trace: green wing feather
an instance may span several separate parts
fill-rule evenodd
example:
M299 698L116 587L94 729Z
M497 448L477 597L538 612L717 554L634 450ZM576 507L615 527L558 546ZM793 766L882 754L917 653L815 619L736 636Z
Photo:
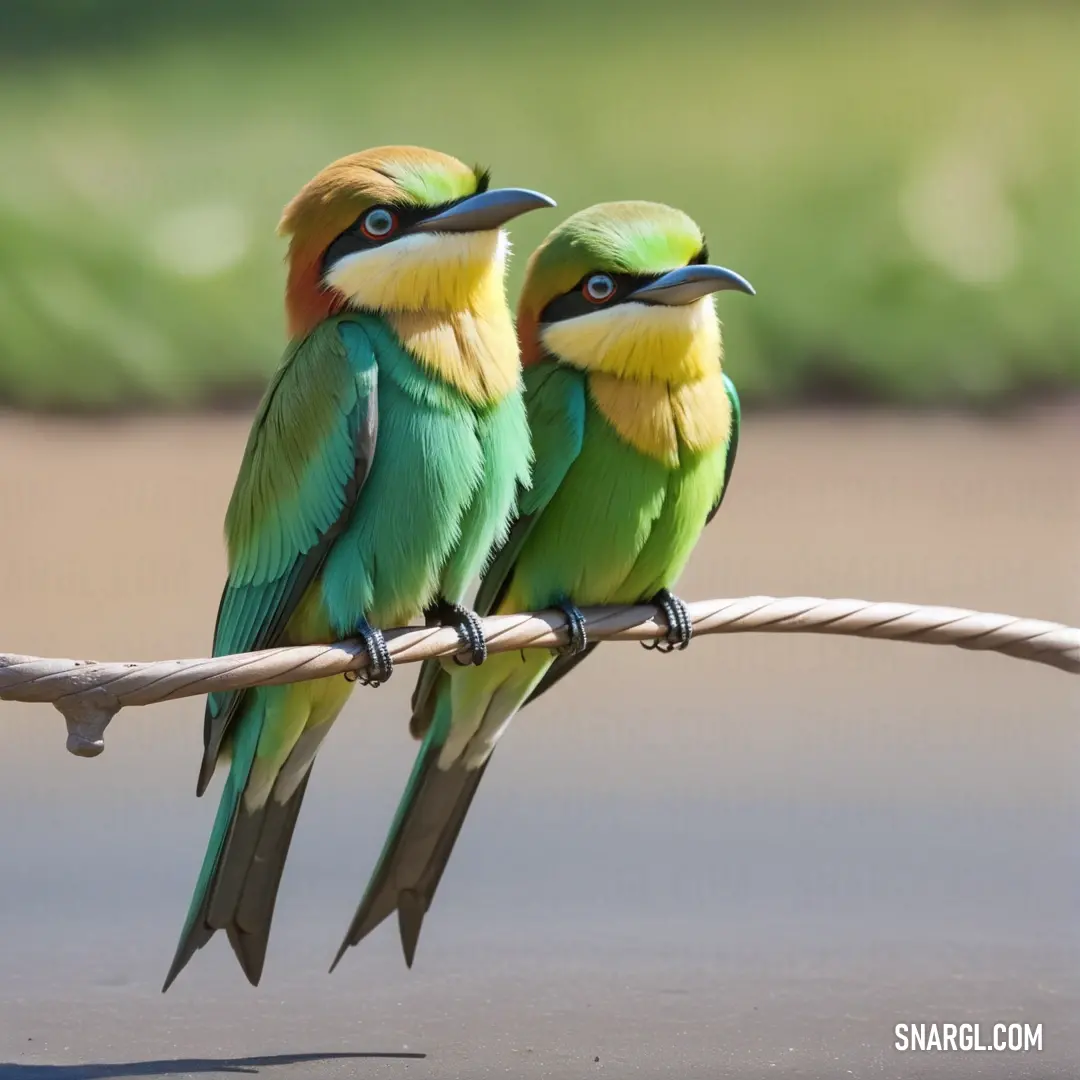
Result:
M494 554L481 580L473 608L483 617L495 611L505 594L518 556L538 516L556 492L581 449L584 430L586 397L585 374L551 361L544 361L525 369L525 398L534 450L534 464L530 488L519 493L517 518L509 529L506 540ZM437 661L426 661L422 667L412 699L413 715L410 729L419 738L429 727L445 672Z
M739 441L741 422L741 404L734 382L724 373L723 378L726 393L731 406L731 426L726 453L724 478L722 487L718 495L717 500L706 519L706 524L710 523L720 508L728 490L735 463Z
M584 374L549 360L528 369L525 375L525 396L534 450L534 465L531 486L518 497L519 516L510 528L506 541L494 555L482 579L476 598L476 611L485 616L498 608L509 584L517 558L537 518L555 494L581 449L584 432L586 394Z
M226 518L229 572L219 607L214 644L214 656L272 647L279 641L287 623L346 523L372 464L377 432L377 371L371 345L358 324L329 319L288 351L262 402L251 431ZM202 795L213 773L219 752L245 692L210 694L203 723L205 751L197 791Z

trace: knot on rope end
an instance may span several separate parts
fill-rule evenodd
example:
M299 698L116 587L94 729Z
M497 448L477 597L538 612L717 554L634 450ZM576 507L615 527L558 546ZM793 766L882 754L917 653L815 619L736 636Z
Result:
M119 709L119 705L75 699L54 703L57 709L64 715L68 733L66 745L68 752L76 756L87 758L99 756L105 749L104 734L106 728Z

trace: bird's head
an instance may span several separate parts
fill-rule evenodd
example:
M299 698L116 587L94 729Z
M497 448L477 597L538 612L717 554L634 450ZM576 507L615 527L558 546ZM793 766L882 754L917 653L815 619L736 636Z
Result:
M518 328L523 361L527 364L548 356L579 368L634 379L678 383L702 377L720 363L720 333L711 298L714 292L731 288L753 295L751 284L732 271L709 264L705 241L699 227L685 213L661 204L637 201L599 204L573 215L547 237L529 261L518 310Z
M370 149L335 161L310 180L285 208L278 231L290 237L286 305L291 336L302 336L328 315L346 306L377 311L466 311L496 285L501 294L508 240L499 226L532 209L556 205L546 196L522 189L490 189L487 171L470 167L450 156L424 148L399 146Z

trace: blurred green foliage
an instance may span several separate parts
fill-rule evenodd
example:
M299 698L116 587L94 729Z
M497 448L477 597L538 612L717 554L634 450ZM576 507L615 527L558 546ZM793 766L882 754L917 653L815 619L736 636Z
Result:
M495 182L536 187L557 197L560 208L515 222L514 292L527 252L561 216L601 199L651 198L682 206L704 226L713 257L750 277L759 297L720 296L730 370L749 400L797 401L841 397L915 403L989 403L1080 383L1080 8L1071 4L831 4L625 3L588 8L555 0L528 9L481 0L449 6L403 0L390 5L272 0L5 0L0 45L0 113L5 117L0 195L0 401L40 408L212 402L254 389L275 365L283 346L281 242L273 232L281 206L322 164L353 150L388 142L417 142L492 165Z

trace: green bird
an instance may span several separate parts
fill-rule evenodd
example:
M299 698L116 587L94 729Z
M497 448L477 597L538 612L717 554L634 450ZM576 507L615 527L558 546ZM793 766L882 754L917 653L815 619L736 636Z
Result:
M285 208L279 231L290 237L286 305L292 342L258 409L226 516L228 575L217 616L214 655L285 645L332 642L359 633L372 660L366 681L378 686L393 670L380 626L403 625L424 612L429 622L456 626L475 663L483 662L486 649L476 616L460 604L493 543L505 535L519 486L526 482L531 458L517 343L503 285L509 241L499 226L529 210L554 204L548 197L522 189L488 190L488 174L441 153L414 147L383 147L348 156L326 167ZM223 928L249 982L260 980L280 877L316 752L352 690L352 681L341 676L209 696L205 714L204 755L196 792L203 795L219 761L230 762L221 802L165 990L215 931Z
M664 651L688 646L692 630L685 605L671 592L699 537L722 503L735 464L741 409L733 383L721 372L721 337L711 294L727 288L753 294L750 284L732 271L709 264L704 236L688 215L648 201L596 205L569 218L546 239L530 260L519 305L518 324L535 458L531 488L519 497L519 516L483 578L474 606L483 615L561 607L567 615L572 644L561 652L542 649L494 654L481 669L430 663L422 670L413 699L412 733L424 739L383 851L336 961L396 909L406 961L411 967L419 931L493 748L518 710L558 681L592 650L578 605L655 603L664 611L669 628Z

